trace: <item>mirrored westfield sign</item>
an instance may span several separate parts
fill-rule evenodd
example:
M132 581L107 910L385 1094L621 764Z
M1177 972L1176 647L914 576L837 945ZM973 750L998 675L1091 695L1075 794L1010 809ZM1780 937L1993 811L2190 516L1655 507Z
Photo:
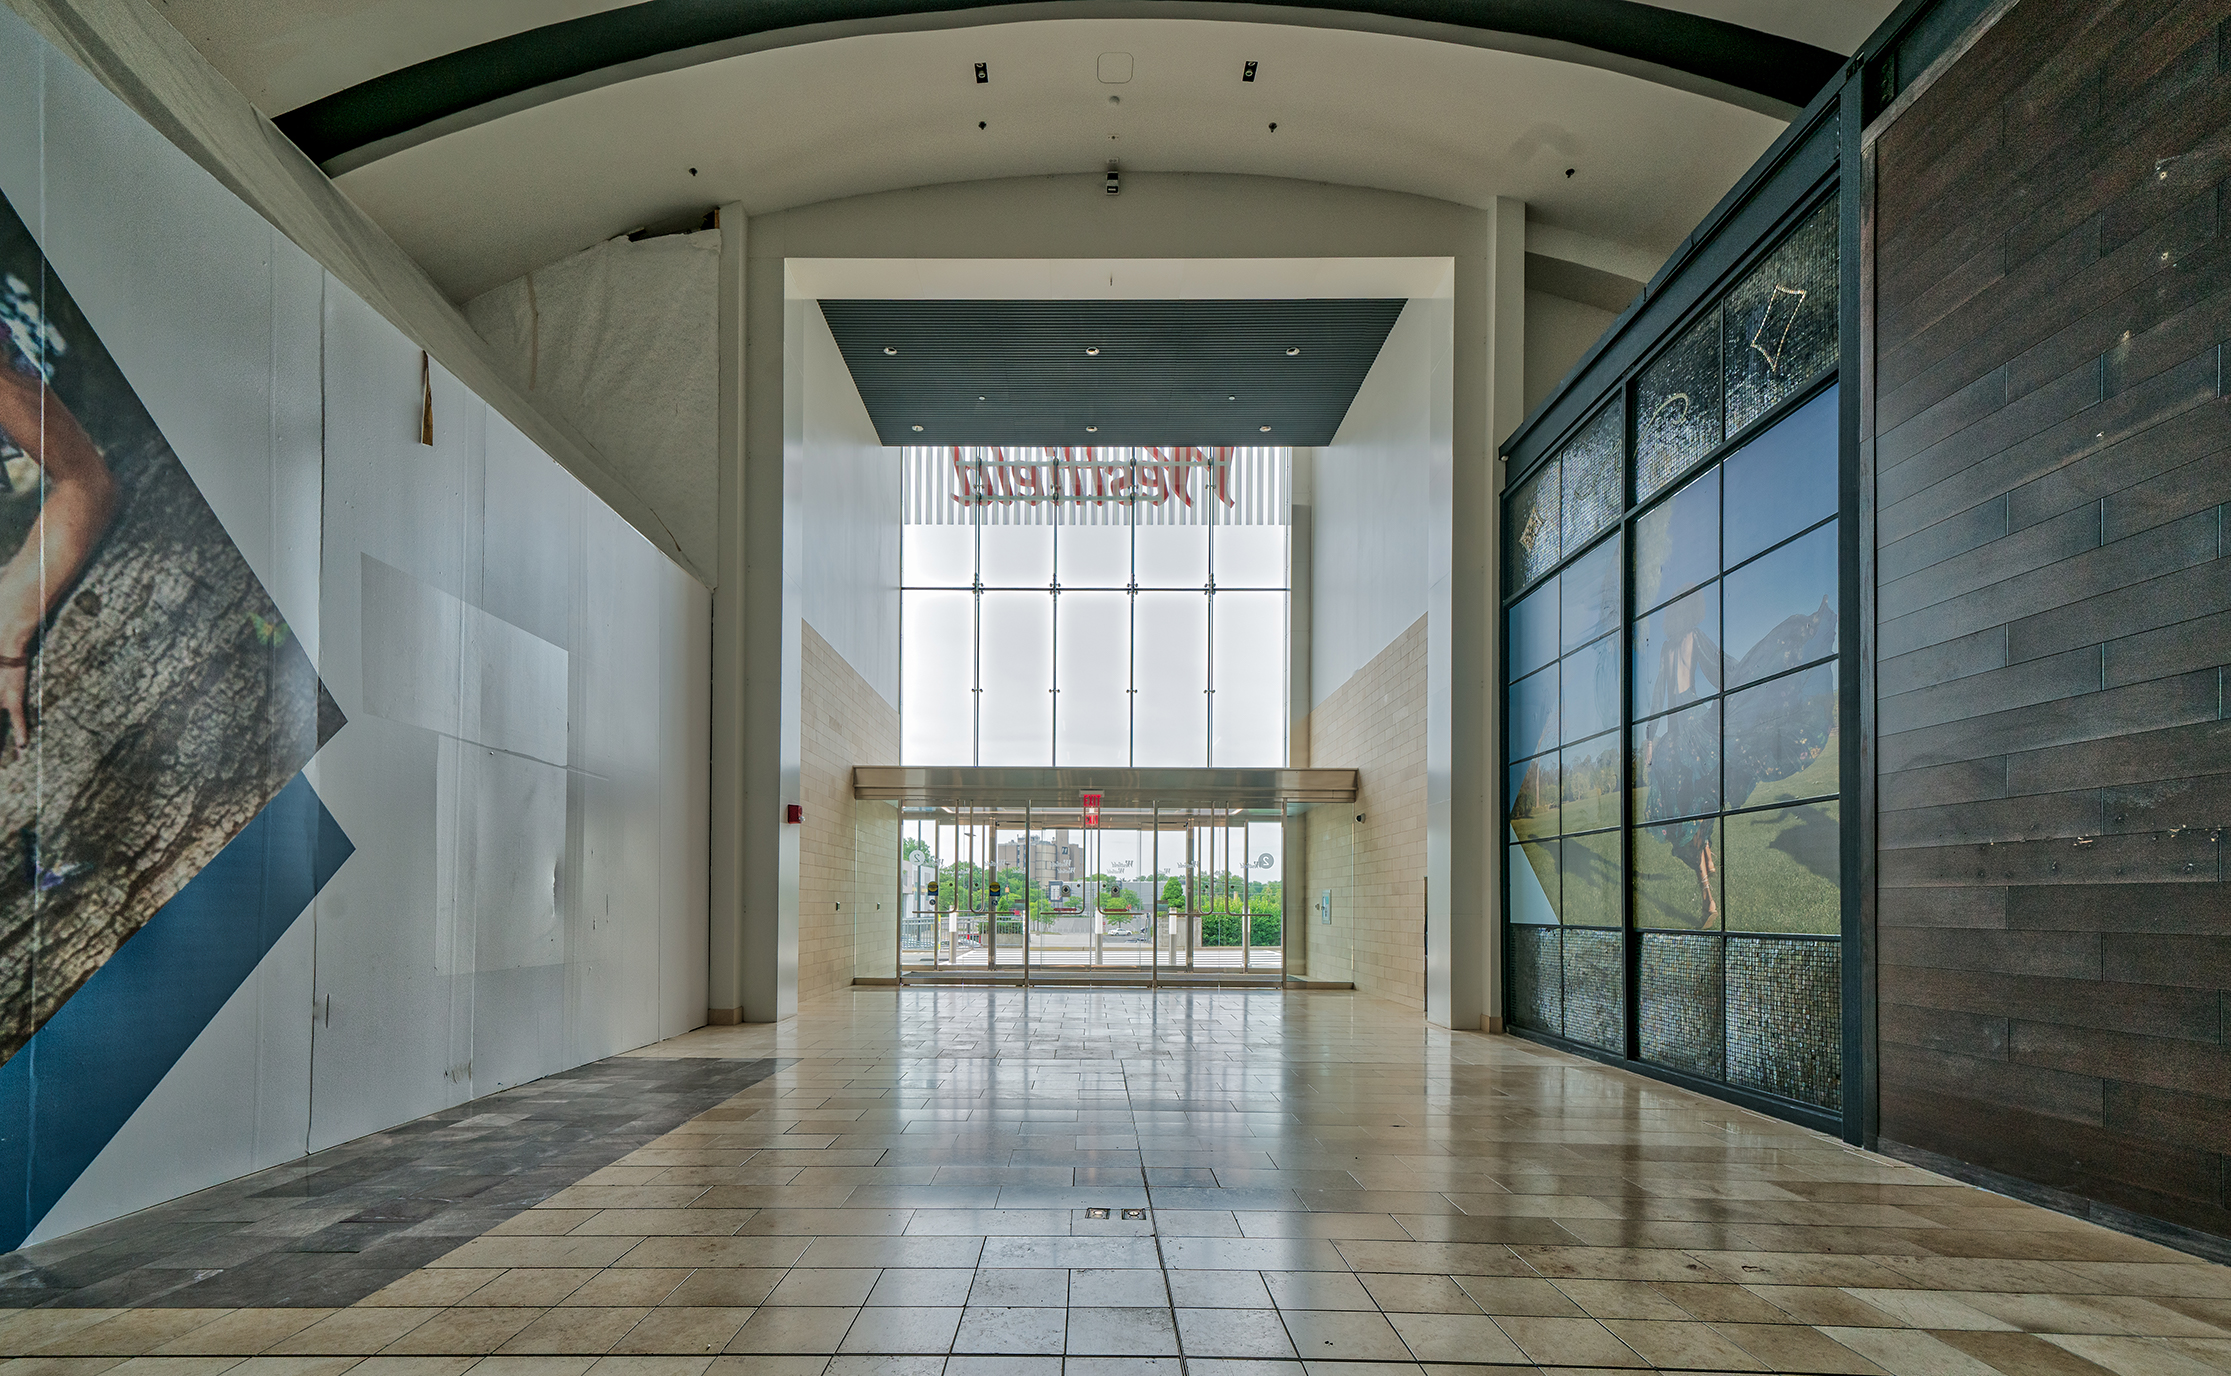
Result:
M906 522L914 525L985 523L1286 524L1288 476L1284 449L1176 446L1135 448L949 446L906 448Z

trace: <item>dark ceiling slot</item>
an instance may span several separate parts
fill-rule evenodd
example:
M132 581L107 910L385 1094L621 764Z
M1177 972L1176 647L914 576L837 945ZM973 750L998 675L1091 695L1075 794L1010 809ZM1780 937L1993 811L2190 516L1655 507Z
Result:
M1254 60L1247 60L1244 65L1242 81L1248 83L1253 83L1257 78L1258 63Z
M988 84L988 64L982 61L974 63L975 80L977 84Z

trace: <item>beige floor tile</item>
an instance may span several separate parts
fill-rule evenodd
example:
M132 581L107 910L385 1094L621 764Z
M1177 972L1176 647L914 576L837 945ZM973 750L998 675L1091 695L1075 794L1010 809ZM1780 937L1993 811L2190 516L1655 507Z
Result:
M1363 1273L1357 1277L1381 1310L1388 1313L1425 1313L1478 1314L1483 1312L1450 1277L1443 1275L1395 1273Z
M610 1351L617 1355L695 1356L721 1353L754 1311L748 1307L667 1307L652 1311L615 1343Z
M1899 1376L2006 1376L1977 1358L1925 1332L1900 1328L1848 1328L1822 1327L1823 1333Z
M1070 1357L1116 1357L1138 1359L1178 1355L1177 1337L1172 1312L1166 1309L1112 1308L1071 1309L1068 1316L1066 1343Z
M648 1238L627 1253L619 1265L669 1269L703 1267L787 1267L794 1264L817 1239L810 1237L664 1237Z
M1620 1319L1633 1320L1685 1321L1693 1317L1657 1287L1641 1281L1564 1279L1556 1282L1557 1288L1577 1303L1588 1316L1601 1320Z
M359 1363L362 1359L350 1356L292 1356L288 1357L256 1356L244 1360L229 1370L239 1376L336 1376Z
M1653 1367L1732 1372L1767 1370L1763 1363L1703 1322L1636 1319L1607 1319L1604 1326Z
M1379 1313L1337 1310L1281 1309L1280 1314L1297 1352L1305 1360L1334 1361L1407 1360L1411 1354L1387 1318Z
M536 1308L454 1308L443 1311L381 1349L382 1355L485 1355L495 1351L544 1312Z
M585 1283L603 1273L596 1268L516 1268L502 1273L455 1303L470 1307L545 1307L562 1303Z
M429 1264L434 1267L571 1268L608 1266L630 1250L640 1239L633 1237L505 1237L476 1238Z
M1440 1313L1394 1313L1386 1316L1414 1357L1421 1361L1521 1364L1526 1361L1524 1355L1494 1321L1483 1315Z
M473 1356L456 1355L452 1356L374 1356L365 1358L347 1370L367 1376L459 1376L483 1358Z
M176 1356L199 1355L244 1357L256 1355L335 1312L330 1309L283 1309L261 1308L236 1310L200 1326L153 1350L153 1356Z
M1248 1309L1179 1309L1175 1313L1182 1348L1193 1372L1201 1370L1201 1358L1267 1361L1295 1358L1296 1350L1278 1311L1270 1308Z
M760 1211L753 1209L711 1208L613 1208L592 1212L568 1232L568 1236L626 1236L645 1237L668 1236L728 1236L736 1233Z
M444 1311L434 1308L373 1307L362 1306L338 1311L265 1350L267 1355L371 1355Z
M539 1206L523 1212L489 1230L486 1236L556 1236L565 1234L604 1211L593 1209L558 1209Z
M1584 1311L1550 1281L1525 1277L1459 1275L1451 1278L1483 1311L1491 1315L1566 1317L1585 1317Z
M1282 1310L1333 1310L1376 1311L1378 1305L1354 1274L1344 1271L1293 1272L1268 1271L1260 1273L1275 1306Z
M0 1370L11 1376L99 1376L130 1358L118 1357L0 1357Z
M715 1359L708 1368L707 1376L822 1376L830 1364L828 1358L820 1356L725 1355Z
M1845 1286L1847 1294L1889 1315L1906 1327L1919 1329L2011 1331L2018 1326L1965 1303L1954 1295L1918 1290L1879 1290Z
M875 1267L933 1268L974 1267L985 1246L983 1237L818 1237L801 1253L803 1264L818 1267Z
M967 1302L975 1272L960 1268L889 1268L881 1272L865 1303L874 1307L958 1307Z
M357 1303L366 1306L397 1307L444 1307L461 1302L484 1284L505 1274L502 1268L458 1268L424 1269L407 1274Z
M1883 1368L1816 1328L1797 1324L1723 1324L1713 1324L1715 1331L1771 1371L1826 1373L1835 1376L1885 1376Z
M600 1358L589 1369L588 1376L703 1376L712 1361L712 1357L675 1356L619 1355Z
M556 1303L565 1306L614 1307L652 1306L662 1303L692 1272L677 1268L610 1268L593 1274L584 1283Z
M751 1308L764 1303L785 1273L780 1267L703 1267L692 1272L660 1302L667 1306L690 1307Z
M1934 1334L1941 1341L1999 1371L2020 1376L2101 1376L2107 1369L2055 1344L2050 1338L2026 1333L1967 1331Z
M882 1307L859 1310L838 1351L849 1353L917 1354L946 1352L952 1347L962 1310L951 1307L926 1307L906 1310Z
M207 1309L144 1309L118 1311L91 1325L63 1331L23 1354L41 1356L102 1356L128 1357L146 1354L220 1318L231 1311Z
M509 1355L499 1354L483 1358L470 1369L479 1376L582 1376L597 1358L589 1355Z
M763 1303L777 1307L833 1307L858 1308L865 1303L880 1273L877 1269L815 1268L800 1266L789 1271Z
M109 1308L19 1310L0 1314L0 1357L17 1357L72 1332L93 1326L126 1311Z
M1743 1287L1786 1314L1795 1322L1822 1327L1899 1327L1899 1320L1839 1288L1820 1286L1758 1285Z
M1251 1238L1278 1238L1285 1237L1372 1240L1412 1240L1412 1235L1389 1213L1329 1213L1294 1211L1266 1212L1239 1211L1233 1215L1242 1235Z
M735 1353L804 1354L813 1353L830 1354L836 1351L859 1311L840 1308L808 1308L780 1309L765 1306L754 1311L724 1350Z
M238 1356L206 1356L144 1356L129 1358L110 1369L125 1376L216 1376L246 1360Z
M1786 1314L1752 1292L1734 1283L1661 1283L1655 1289L1688 1316L1701 1320L1718 1323L1780 1324L1789 1321Z
M2043 1335L2049 1342L2120 1376L2218 1376L2231 1369L2231 1351L2190 1350L2175 1340L2103 1335Z
M1621 1368L1646 1366L1646 1362L1602 1324L1592 1319L1525 1316L1498 1317L1495 1322L1521 1350L1527 1359L1544 1366Z
M1174 1305L1179 1309L1255 1309L1276 1307L1260 1273L1229 1271L1194 1271L1174 1269L1163 1273L1169 1287Z
M645 1307L581 1307L551 1308L504 1343L498 1350L501 1355L552 1354L578 1354L603 1355L652 1311Z

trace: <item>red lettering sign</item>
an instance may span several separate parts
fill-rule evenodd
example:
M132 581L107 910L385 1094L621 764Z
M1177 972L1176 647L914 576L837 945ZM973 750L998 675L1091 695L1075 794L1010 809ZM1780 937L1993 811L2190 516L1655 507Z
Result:
M1097 828L1100 824L1100 818L1103 795L1099 793L1081 793L1081 799L1083 818L1083 826L1087 828Z

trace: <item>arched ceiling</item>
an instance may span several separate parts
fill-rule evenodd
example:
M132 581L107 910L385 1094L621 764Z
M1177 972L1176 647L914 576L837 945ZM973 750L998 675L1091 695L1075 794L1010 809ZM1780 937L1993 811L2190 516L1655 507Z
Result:
M159 0L175 23L459 300L618 232L693 224L709 206L740 201L753 215L832 199L953 182L1098 172L1114 159L1129 173L1225 173L1361 186L1480 206L1501 195L1525 199L1530 220L1603 245L1627 263L1658 261L1684 235L1890 6L1878 0L1327 0L1309 7L1266 0L1050 0L974 5L932 0L472 0ZM1106 81L1101 54L1130 58L1130 80Z

